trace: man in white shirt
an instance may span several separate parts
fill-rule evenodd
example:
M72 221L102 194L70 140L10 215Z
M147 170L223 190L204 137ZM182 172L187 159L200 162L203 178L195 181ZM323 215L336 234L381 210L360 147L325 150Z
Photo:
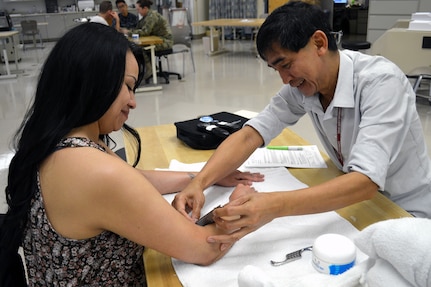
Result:
M186 188L176 196L173 206L186 216L189 209L193 209L192 219L198 218L205 199L202 190L236 169L258 148L266 145L285 128L296 123L305 114L309 115L329 157L345 174L318 185L303 189L286 192L264 192L245 195L214 211L214 219L220 228L235 231L229 236L209 238L209 242L236 240L278 217L317 213L335 210L373 197L377 192L381 192L414 216L431 218L431 164L415 102L416 96L406 76L396 65L384 58L347 50L339 51L325 15L318 7L301 2L294 1L280 7L272 12L260 28L256 41L259 54L267 64L278 72L284 85L260 114L246 123L242 129L228 137L218 148L202 170ZM222 220L225 216L239 218L235 220Z
M117 12L113 11L113 6L111 2L109 1L104 1L100 3L98 16L97 15L91 18L90 22L99 23L109 26L115 27L114 28L118 31L120 31L120 22L119 17Z

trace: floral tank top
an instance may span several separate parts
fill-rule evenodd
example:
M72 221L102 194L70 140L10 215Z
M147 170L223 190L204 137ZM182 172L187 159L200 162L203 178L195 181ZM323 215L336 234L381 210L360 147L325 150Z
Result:
M92 238L80 240L66 238L57 233L47 218L40 186L39 173L37 175L38 189L32 202L29 216L24 235L23 246L27 268L29 286L146 286L143 262L143 246L137 244L109 231L105 231ZM67 147L93 147L106 152L102 146L85 138L65 138L57 146L57 150Z

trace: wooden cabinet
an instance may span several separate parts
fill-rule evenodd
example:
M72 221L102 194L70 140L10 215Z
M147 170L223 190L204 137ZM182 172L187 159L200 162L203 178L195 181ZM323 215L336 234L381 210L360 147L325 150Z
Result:
M46 39L53 40L60 38L65 32L65 26L64 19L63 15L59 14L55 14L54 13L50 14L47 14L45 17L47 23L48 23L47 27L48 33L48 38Z
M70 12L72 13L67 13L63 14L64 18L64 27L65 31L67 31L74 27L81 24L82 23L74 21L75 19L79 19L83 17L83 16L82 12Z

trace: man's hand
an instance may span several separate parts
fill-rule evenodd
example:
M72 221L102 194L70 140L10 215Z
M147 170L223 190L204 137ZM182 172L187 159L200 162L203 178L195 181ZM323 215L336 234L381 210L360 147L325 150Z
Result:
M176 195L172 203L172 206L185 216L195 222L200 218L200 212L205 202L205 197L203 194L203 190L192 182L183 190ZM259 173L241 172L237 170L220 180L215 184L228 187L232 186L236 186L239 184L250 185L254 182L260 182L264 180L264 175ZM192 212L191 217L188 215L190 211ZM196 179L198 179L199 173Z
M112 13L110 13L113 18L114 19L118 22L119 21L119 17L117 12L113 11L110 12Z
M245 194L239 193L239 197L236 197L226 205L213 211L214 219L218 227L226 231L229 234L212 236L208 237L207 241L210 243L222 243L222 247L226 244L227 246L240 239L249 233L254 231L272 220L274 216L265 201L270 200L271 193L246 192Z

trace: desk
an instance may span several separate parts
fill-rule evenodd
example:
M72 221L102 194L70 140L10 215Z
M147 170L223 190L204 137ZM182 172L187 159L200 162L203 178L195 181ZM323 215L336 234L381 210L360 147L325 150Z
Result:
M136 43L141 46L142 46L144 50L150 50L151 58L152 69L153 79L153 86L141 87L137 88L135 92L141 92L150 91L161 90L162 88L161 86L157 86L157 73L156 68L155 49L155 45L158 44L162 44L163 42L162 38L161 38L157 36L141 36L137 42Z
M37 22L37 26L47 26L48 24L48 22ZM14 27L17 28L21 28L21 24L14 24Z
M18 62L16 48L17 43L14 42L14 37L12 37L20 32L17 31L7 31L3 32L0 32L0 40L1 38L3 44L3 48L2 52L4 57L7 75L2 75L1 74L0 79L5 79L16 78L17 76L16 74L12 74L9 67L9 61L7 55L6 43L6 39L9 38L12 42L14 48L14 52L15 60L16 70L19 70L18 66Z
M217 19L205 21L201 21L192 23L193 26L205 26L210 28L210 43L211 47L210 51L210 55L216 54L224 51L225 42L224 35L224 27L260 27L266 19L262 18L250 18L246 19L235 18L231 19ZM214 34L214 27L221 27L222 31L221 33L222 37L222 43L221 48L214 52L214 44L213 40Z
M185 163L191 163L207 161L214 151L212 150L194 150L186 146L176 138L176 131L175 127L172 123L171 125L165 125L136 128L141 137L142 143L141 161L137 167L143 169L168 168L171 159L176 159ZM404 217L410 217L411 215L382 195L378 194L374 199L365 201L337 210L339 214L353 225L360 230L373 223L388 219ZM144 254L145 268L148 287L180 287L182 286L177 277L171 263L171 258L151 249L146 248ZM290 172L301 181L310 186L316 185L342 174L329 159L327 155L322 153L322 155L328 166L326 169L289 169ZM280 135L271 142L271 145L306 145L310 144L289 129L285 129ZM132 150L128 144L127 140L125 140L126 154L127 158L134 158Z

